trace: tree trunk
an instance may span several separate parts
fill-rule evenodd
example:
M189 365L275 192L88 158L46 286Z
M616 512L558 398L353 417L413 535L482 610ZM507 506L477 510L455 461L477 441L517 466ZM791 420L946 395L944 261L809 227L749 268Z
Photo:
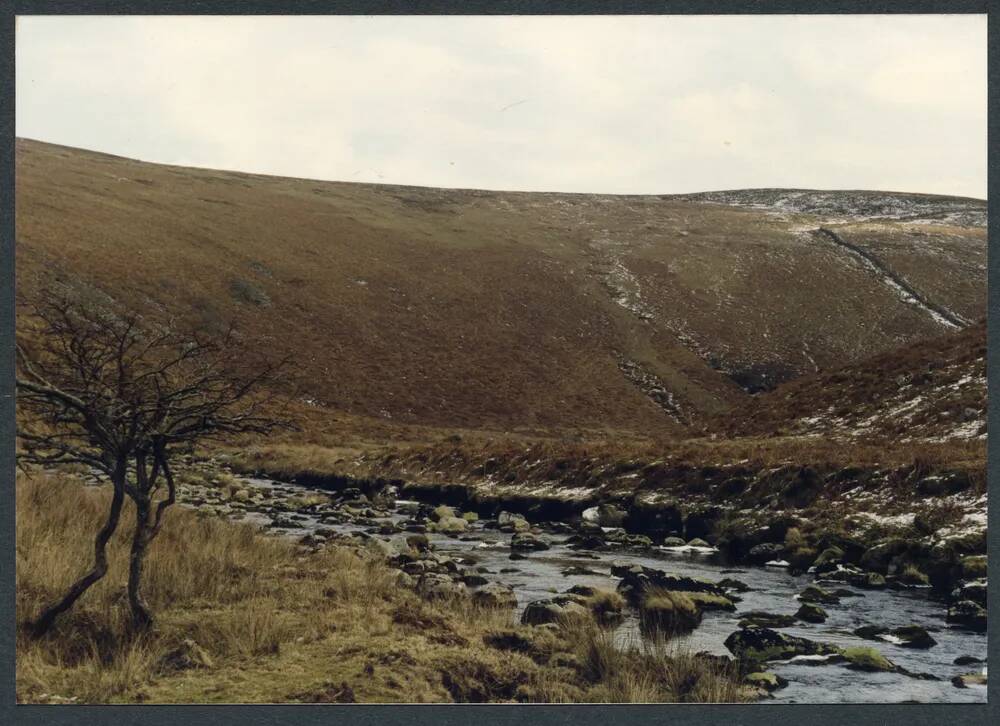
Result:
M58 616L70 609L81 596L93 585L105 576L108 568L108 563L106 549L108 542L116 530L119 523L124 497L124 473L113 479L113 495L107 519L104 525L95 537L94 565L90 571L71 586L63 598L43 611L30 627L32 634L39 638L49 631Z
M148 606L141 593L141 582L147 547L151 538L150 507L150 500L148 496L138 496L136 500L136 523L131 546L127 591L133 626L137 629L146 629L152 626L153 618Z

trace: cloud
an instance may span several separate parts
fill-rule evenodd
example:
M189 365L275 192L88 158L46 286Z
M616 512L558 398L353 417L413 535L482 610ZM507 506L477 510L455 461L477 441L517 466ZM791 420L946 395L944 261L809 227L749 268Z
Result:
M335 17L62 17L21 17L17 35L17 134L162 162L331 179L507 189L660 193L739 186L890 187L918 191L985 196L985 18L981 16Z

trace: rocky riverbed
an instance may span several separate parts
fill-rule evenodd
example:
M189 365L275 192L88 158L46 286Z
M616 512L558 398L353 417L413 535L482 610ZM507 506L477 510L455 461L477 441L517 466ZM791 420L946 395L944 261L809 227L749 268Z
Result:
M257 477L207 476L187 479L179 488L179 501L207 513L258 524L280 535L294 537L308 548L344 543L370 550L399 568L399 586L415 588L426 597L468 597L477 602L511 608L513 619L553 628L566 618L592 616L613 630L622 647L665 633L672 649L735 661L750 683L772 702L982 702L986 700L985 561L969 558L967 577L954 583L954 592L934 591L916 571L866 569L833 544L817 557L805 572L786 561L787 546L764 542L754 545L735 563L712 545L712 534L686 540L669 534L653 536L627 531L629 513L610 506L595 507L564 521L533 521L509 510L482 517L431 501L401 500L394 485L356 487L345 481L334 493Z

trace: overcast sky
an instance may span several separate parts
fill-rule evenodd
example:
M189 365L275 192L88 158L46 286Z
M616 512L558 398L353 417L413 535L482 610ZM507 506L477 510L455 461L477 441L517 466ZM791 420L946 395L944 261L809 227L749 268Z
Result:
M859 188L986 196L986 16L845 16L637 17L279 17L28 17L19 19L17 42L17 135L160 162L321 179L497 189L630 193L666 193L753 187Z

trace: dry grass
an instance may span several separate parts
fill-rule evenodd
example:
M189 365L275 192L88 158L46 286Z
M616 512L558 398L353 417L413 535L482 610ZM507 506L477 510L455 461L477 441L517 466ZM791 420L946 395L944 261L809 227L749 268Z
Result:
M596 690L600 701L614 703L698 702L709 703L737 703L752 700L752 695L742 686L735 665L721 665L709 659L671 648L669 640L662 635L646 639L627 647L615 643L613 633L589 623L580 623L576 632L577 652L585 676L599 685Z
M174 509L149 554L146 594L158 619L155 631L139 637L128 637L123 589L128 533L120 531L110 546L111 573L80 600L44 640L31 640L20 628L17 638L17 701L46 703L399 702L499 701L582 702L633 700L743 700L747 695L699 659L673 659L634 649L617 655L603 637L590 629L553 631L513 624L510 611L478 608L466 600L430 603L395 585L395 573L382 563L344 546L303 554L291 541L265 536L247 526L202 517L192 510ZM103 487L83 487L66 475L35 475L17 481L17 612L20 623L32 617L89 566L90 542L104 512L108 494ZM211 664L180 668L167 657L189 638L209 653ZM582 664L591 657L622 665L596 668ZM613 608L612 597L600 602Z

